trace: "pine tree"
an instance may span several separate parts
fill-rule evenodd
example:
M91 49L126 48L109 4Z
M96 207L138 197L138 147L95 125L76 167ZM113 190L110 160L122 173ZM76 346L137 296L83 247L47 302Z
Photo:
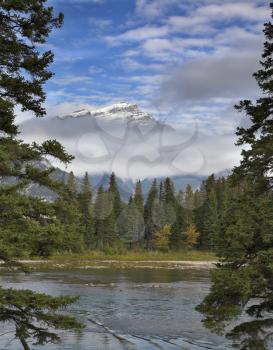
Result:
M206 203L206 207L204 221L204 229L203 234L204 234L206 238L206 242L207 243L203 242L203 246L206 244L207 247L210 247L210 249L214 249L215 241L216 238L219 233L219 219L218 204L217 199L216 188L211 188L208 194L207 200Z
M184 210L181 206L177 206L176 211L176 217L174 222L171 226L170 246L173 249L177 250L185 247L183 233L186 227Z
M67 233L63 224L57 214L55 207L37 198L26 197L15 192L12 196L8 194L0 194L0 250L4 250L7 254L9 252L11 256L19 257L40 256L47 257L52 253L56 251L65 249L64 243L66 244L68 240L66 236ZM79 242L79 237L76 241Z
M181 208L178 203L177 199L175 195L174 185L172 181L168 176L165 181L163 186L164 190L163 193L165 194L160 198L160 203L163 208L164 212L162 219L163 223L163 226L168 225L172 225L178 218L177 214L181 215L180 214Z
M273 26L272 22L265 23L264 32L266 40L264 44L264 51L262 55L261 65L261 69L256 72L254 76L262 92L262 97L258 99L255 103L249 100L243 100L235 107L239 112L244 113L251 122L251 126L247 128L241 127L237 129L238 140L237 145L247 145L248 147L242 151L243 159L240 166L234 172L240 177L244 175L248 176L256 185L260 191L272 188L273 176L272 178L273 156L272 144L273 140L273 126L272 115L273 101L272 97L273 89L273 72L272 68L273 64L273 57L272 59L273 49L272 41L273 33ZM270 3L271 10L273 10L273 2Z
M176 218L176 214L173 208L173 206L169 206L164 202L160 201L157 197L153 203L152 210L153 232L157 231L161 228L174 222Z
M84 180L83 178L80 194L79 192L78 198L81 215L81 225L83 232L85 243L85 247L89 249L91 248L94 243L94 237L95 231L93 215L92 202L92 193L89 181L89 178L88 173L85 173Z
M140 212L139 209L134 202L132 198L131 198L121 214L117 222L119 235L121 240L131 247L135 243L140 243L144 235L144 229L145 229L143 216Z
M115 219L117 219L119 216L122 210L122 204L119 191L117 186L115 173L113 172L110 177L109 188L109 190L108 190L112 197L113 207Z
M139 242L142 240L144 233L144 209L141 180L136 182L134 195L130 197L128 204L122 213L118 220L118 224L120 236L124 242L126 242L131 247L133 243Z
M202 182L199 189L195 193L194 204L195 208L194 213L194 221L196 226L199 233L198 246L200 248L204 248L208 246L208 238L205 233L204 224L204 220L206 207L207 197L205 182L206 181L202 181Z
M153 219L153 210L154 204L156 199L158 199L158 194L157 183L156 179L154 179L148 194L146 202L144 208L144 212L145 232L145 238L147 242L147 243L149 247L149 242L151 242L154 230L155 223Z
M112 249L117 245L117 238L118 240L117 231L117 226L114 213L115 212L111 211L104 221L104 229L103 246L104 250L106 248L111 250Z
M75 176L73 172L71 171L68 176L67 183L67 188L71 197L75 198L77 194L77 189Z
M218 200L217 183L214 175L210 175L207 180L203 181L199 191L195 194L195 221L197 228L198 232L200 232L199 241L199 247L209 249L207 248L213 249L215 236L220 233L220 223L219 218L220 218L218 209L219 205Z
M232 188L230 178L227 179L223 178L218 180L217 185L217 190L218 212L218 230L219 230L218 234L220 237L224 231L225 233L225 230L227 226L229 218L228 215L228 210L230 203L232 200L233 191L236 191Z
M67 183L59 194L58 198L54 201L53 206L55 210L55 214L58 219L62 225L63 235L58 250L65 251L77 252L81 252L84 248L85 239L83 229L82 231L80 204L78 199L78 195L76 187L76 180L73 172L70 172L67 181Z
M104 200L103 202L104 191L102 186L101 185L98 189L94 208L95 222L95 238L96 248L100 249L104 248L103 247L104 227L105 223L104 221L105 219L106 214L107 215L104 210Z
M159 190L159 199L161 202L164 201L165 194L164 189L164 185L163 181L160 181Z
M22 345L24 350L31 350L28 344L28 340L35 339L35 345L44 345L51 342L52 343L60 342L60 336L53 332L51 328L54 328L67 331L72 329L78 332L84 327L72 317L61 313L55 313L59 309L64 310L70 304L76 301L78 298L66 297L54 297L40 293L36 293L30 290L2 289L0 286L1 314L1 321L7 323L15 324L15 337L18 338Z
M101 185L98 190L94 208L95 220L95 241L97 249L104 249L108 248L112 246L116 243L117 239L117 230L115 218L115 214L113 210L112 203L112 197L109 193L104 191Z
M134 196L133 200L136 207L139 211L142 216L144 213L144 206L143 202L142 187L140 179L136 184Z
M164 191L161 200L162 200L166 203L171 204L175 206L176 204L176 200L174 192L174 185L172 181L169 177L167 177L164 183Z
M236 168L232 178L234 185L225 218L226 227L223 233L219 235L218 254L221 260L212 275L212 286L209 294L198 308L206 317L204 322L207 327L217 332L227 332L226 336L233 339L235 346L243 350L268 350L272 348L273 306L273 271L272 267L273 253L273 216L272 212L273 200L272 188L273 152L273 123L272 116L273 100L272 96L273 88L273 58L273 24L270 22L265 24L264 34L266 38L261 64L262 68L254 75L263 94L255 103L248 100L241 101L237 109L246 113L251 122L251 126L247 128L238 128L237 135L239 136L238 145L249 145L242 153L243 158L240 166ZM239 316L247 314L245 320ZM270 6L273 12L273 2ZM234 327L234 320L238 321Z
M0 176L4 179L12 177L17 179L15 184L0 185L0 203L2 203L1 220L1 241L9 231L18 237L23 233L24 228L32 232L31 238L35 238L33 246L38 251L59 236L60 225L55 221L52 204L36 200L31 203L23 192L27 185L34 183L59 191L61 186L50 177L54 169L51 167L45 170L40 168L36 165L46 156L52 156L67 164L73 159L56 140L45 141L41 145L35 144L29 145L20 141L15 137L18 133L17 127L14 122L14 106L21 106L22 111L32 111L36 116L41 117L45 115L45 109L41 106L45 100L44 83L53 75L47 68L53 60L53 53L49 51L39 51L40 46L45 43L52 29L62 26L63 16L54 17L52 7L46 7L44 0L20 0L18 1L1 1L0 6L0 20L1 26L0 37ZM25 290L21 291L7 290L0 288L0 295L1 306L0 315L0 321L15 324L15 337L19 339L24 349L29 350L28 341L30 337L40 345L60 339L52 330L56 329L80 329L79 323L73 318L56 313L68 305L75 299L65 297L55 298ZM12 265L12 259L8 255L14 253L5 249L0 254L3 259ZM7 221L12 218L11 222Z
M185 226L185 217L184 208L179 204L175 195L174 188L174 184L170 178L166 178L164 185L164 196L162 201L164 209L164 213L165 221L164 225L171 225L171 229L170 244L171 248L175 249L179 249L183 247L183 238L182 233Z
M14 124L14 105L21 105L23 110L32 111L38 117L44 116L46 112L42 105L45 100L45 94L43 90L43 85L53 74L48 70L48 66L52 63L54 55L51 51L46 51L41 53L37 50L39 45L44 44L48 36L52 29L60 27L63 21L63 14L61 13L55 18L53 14L53 8L44 6L45 1L31 0L27 1L2 1L0 5L0 21L2 29L0 35L0 82L1 86L0 95L0 111L1 115L0 124L0 129L9 135L13 135L17 133L17 128Z
M185 222L188 226L192 224L194 220L194 204L195 206L194 199L194 192L191 186L192 185L187 185L183 198L182 206L185 210L184 209L185 215Z

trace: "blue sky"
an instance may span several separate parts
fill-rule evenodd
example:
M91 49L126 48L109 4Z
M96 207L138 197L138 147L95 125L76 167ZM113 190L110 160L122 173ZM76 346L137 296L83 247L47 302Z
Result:
M49 0L48 4L54 6L56 12L63 11L65 18L63 28L54 31L43 49L51 49L55 54L55 61L51 68L56 74L46 85L47 97L46 107L50 116L69 113L80 108L94 108L120 101L136 103L144 110L150 112L159 119L171 124L179 125L183 130L183 134L194 134L198 128L199 137L196 146L208 161L207 173L231 167L239 162L240 150L235 148L235 128L246 120L236 113L233 107L240 99L255 98L260 94L252 74L258 69L263 43L263 24L270 18L269 1L265 0L99 0Z
M225 112L236 98L256 96L256 87L251 75L256 68L261 50L262 39L261 32L263 23L269 16L268 2L256 0L241 1L197 0L70 0L53 0L48 2L58 11L64 12L65 20L63 28L54 32L47 45L55 52L55 62L52 68L56 75L46 86L49 106L66 102L78 104L103 105L122 100L139 103L144 108L151 110L160 117L179 120L192 116L200 118L200 113L209 117L216 111ZM233 85L230 79L231 74L235 75ZM218 75L212 74L215 66ZM173 110L174 106L177 111L176 116Z

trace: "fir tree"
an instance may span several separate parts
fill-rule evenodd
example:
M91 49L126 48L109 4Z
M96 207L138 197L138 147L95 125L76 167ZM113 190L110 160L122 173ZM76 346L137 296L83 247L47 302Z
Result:
M234 172L240 177L243 175L250 177L260 191L272 188L272 179L273 155L272 144L273 140L272 115L273 101L272 97L273 89L273 72L272 68L273 64L273 57L272 59L273 49L272 41L273 35L273 26L272 22L267 22L264 27L264 33L266 40L264 44L264 51L262 55L261 65L261 69L256 72L254 76L262 92L262 97L258 99L255 103L249 100L243 100L235 107L239 112L244 113L251 122L251 126L247 128L240 127L236 130L239 137L237 144L249 146L242 151L243 159L240 166ZM273 8L273 3L270 2L271 11Z
M142 216L144 213L144 206L143 202L142 187L140 179L136 184L134 196L133 200L136 207L139 211Z
M68 176L67 183L67 188L71 197L76 198L77 193L77 189L75 176L73 172L71 171Z
M118 224L118 228L120 239L131 247L133 243L140 243L144 235L144 221L143 216L134 202L132 198L128 203L128 204L124 209L119 218L117 224Z
M170 246L174 249L179 249L183 247L183 238L182 233L185 226L185 215L184 210L181 204L179 204L175 195L174 188L174 184L170 178L166 178L164 185L164 195L162 203L163 203L165 221L164 225L171 225Z
M149 243L152 239L153 234L155 225L154 226L155 223L153 219L153 210L156 199L158 199L158 194L157 183L156 179L154 179L151 187L148 194L146 202L144 208L144 212L145 232L145 238L149 246Z
M207 247L214 248L214 242L216 238L219 233L219 221L218 204L217 199L216 188L211 188L208 194L208 199L207 197L204 221L204 229L203 233L205 234L206 239Z
M63 249L63 244L65 236L64 228L59 218L56 217L56 211L54 206L40 200L41 199L27 197L15 192L12 196L8 194L0 194L0 249L10 253L11 256L19 257L40 256L47 257L53 252L57 250Z
M37 233L36 240L36 248L38 252L42 246L53 240L58 233L60 226L53 222L52 205L36 200L33 204L28 202L28 197L22 194L22 190L29 184L35 183L59 191L61 185L53 181L50 176L54 169L50 168L44 170L35 165L48 155L67 163L73 158L66 153L61 145L55 140L45 141L42 145L35 144L29 145L16 139L17 127L14 122L14 106L21 106L22 111L32 111L37 117L45 116L45 109L41 106L45 100L44 83L53 75L48 69L49 64L53 62L53 53L49 51L39 51L40 44L45 44L48 36L52 29L60 27L63 20L62 13L57 17L53 17L53 8L45 6L45 0L20 0L18 1L1 1L0 6L0 20L1 26L0 39L0 176L4 179L9 177L17 179L15 184L0 186L0 203L9 203L3 208L4 214L1 218L1 226L5 234L9 230L18 235L24 228L21 223L30 230ZM75 319L57 313L58 309L63 308L74 300L66 297L56 298L27 291L19 291L0 289L0 295L1 304L0 317L1 322L11 322L16 326L15 337L19 339L24 349L29 350L28 342L29 337L39 344L59 340L58 336L53 332L54 328L59 329L79 329L80 325ZM3 251L0 255L5 260L12 261L8 256L11 252ZM13 227L9 226L7 219L13 215ZM10 201L11 197L16 197L16 201ZM14 219L17 215L17 223Z
M1 322L14 323L15 327L15 337L18 338L22 345L24 350L31 350L27 342L34 339L34 345L44 345L51 342L53 343L60 342L60 336L53 332L52 328L60 330L71 330L80 331L83 326L72 317L60 313L56 313L59 309L63 310L70 304L74 302L77 298L67 297L53 297L48 295L27 290L4 289L0 288L1 312Z
M252 125L248 128L239 128L237 133L239 137L238 144L250 146L242 152L243 159L240 166L236 169L232 178L235 184L225 218L226 230L219 236L218 253L221 261L212 275L212 286L209 294L198 308L206 317L204 321L206 326L217 332L224 332L231 323L231 326L225 335L233 340L236 347L249 350L263 350L272 348L273 306L273 272L272 268L273 252L273 237L272 190L273 150L272 146L273 142L272 116L273 100L272 96L273 88L273 61L272 57L273 49L273 24L270 22L265 24L264 32L266 39L261 64L262 68L254 75L262 92L263 96L254 103L247 100L241 102L237 109L245 112L250 119ZM240 317L241 314L246 314L248 319L244 321ZM232 320L238 320L237 325L232 327ZM273 2L269 5L273 11Z
M95 220L95 237L96 247L99 249L103 249L108 248L114 245L117 241L117 230L115 218L114 214L115 215L112 204L112 197L110 193L104 191L101 185L98 190L94 208Z
M204 225L205 227L204 221L206 208L207 198L207 194L206 190L205 181L202 181L202 182L199 189L195 192L194 205L195 206L194 213L194 221L196 226L199 233L198 246L200 248L204 248L208 247L208 238L205 232L205 230Z
M163 181L160 181L159 190L159 199L162 203L164 200L165 193L164 189L164 185Z
M104 221L104 229L103 244L103 248L112 249L113 247L114 249L117 244L117 238L118 240L117 231L117 226L114 213L115 212L111 211Z
M218 235L221 236L221 234L226 231L225 230L227 226L228 219L228 210L231 200L232 202L232 197L234 189L231 185L231 182L229 178L227 179L223 178L218 180L217 185L217 191L218 213L218 231L219 229Z
M183 198L182 203L180 203L185 210L184 209L185 215L185 221L186 225L190 225L193 223L194 219L194 204L195 206L194 199L194 192L191 186L192 185L187 185L185 192L184 194L183 192Z
M153 225L153 232L157 231L161 228L174 222L176 218L176 214L172 206L168 206L163 202L156 198L153 204L152 208L151 217Z
M177 215L178 213L179 215L182 210L181 206L179 206L175 193L174 185L171 179L169 177L165 179L164 186L164 195L160 198L160 203L163 208L164 213L162 217L163 226L167 225L171 225L178 219L179 221L179 219Z
M85 175L82 183L81 190L78 197L79 204L81 215L81 225L83 232L85 243L86 248L90 249L92 246L94 242L94 236L95 232L93 215L92 204L92 193L89 181L89 177L87 172Z
M2 1L0 5L0 21L1 25L0 42L0 83L1 87L0 94L0 110L1 114L0 125L0 129L10 135L16 134L17 128L14 124L14 105L21 105L23 110L33 111L35 115L39 117L44 116L46 112L42 105L45 100L45 94L43 90L43 84L53 75L47 68L53 61L54 54L50 51L46 51L41 53L37 50L38 46L45 43L48 36L52 29L60 27L63 21L63 14L61 13L55 18L53 14L53 7L45 7L45 1L32 0L24 1Z
M195 199L196 203L195 216L195 220L197 227L197 229L200 233L199 239L199 243L200 247L213 249L214 245L214 236L220 233L220 227L218 205L218 199L217 184L214 175L210 175L207 180L203 181L199 191L196 195Z
M174 222L171 226L170 246L173 249L177 250L185 247L183 233L186 227L185 216L183 208L179 205L176 209L176 217Z
M176 200L174 190L174 185L172 181L169 177L167 177L164 183L164 191L162 195L161 194L160 199L166 203L170 204L174 206L176 205Z
M84 248L84 235L81 229L81 213L79 208L79 204L76 197L71 197L71 193L66 189L60 194L58 198L53 204L55 210L55 214L62 226L61 228L63 232L61 236L61 240L59 246L54 249L60 251L81 252Z
M109 190L108 190L112 197L113 207L115 219L117 219L119 216L122 210L122 204L119 191L117 186L115 173L113 172L110 177L109 188Z
M94 208L95 229L95 240L96 248L100 248L99 249L103 248L103 244L104 226L104 221L105 217L103 205L103 199L104 191L102 186L100 186L97 191L97 193Z

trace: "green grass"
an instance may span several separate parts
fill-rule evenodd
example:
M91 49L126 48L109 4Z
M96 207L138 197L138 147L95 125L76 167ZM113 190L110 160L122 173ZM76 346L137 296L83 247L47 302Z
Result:
M84 260L94 260L101 261L105 260L126 261L213 261L217 260L216 256L212 252L192 250L191 251L166 252L138 250L140 251L129 251L122 253L113 253L109 254L99 251L91 251L80 254L74 254L68 253L56 254L51 257L50 260L67 261L67 260L71 261Z

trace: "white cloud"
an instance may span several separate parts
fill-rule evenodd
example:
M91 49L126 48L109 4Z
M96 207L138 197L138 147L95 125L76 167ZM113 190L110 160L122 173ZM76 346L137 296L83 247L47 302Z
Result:
M200 50L205 47L214 47L214 43L211 39L201 38L180 38L174 37L172 38L163 38L149 39L142 43L141 48L144 54L157 60L170 61L177 61L179 57L181 58L187 56L191 54L190 48L195 48L201 56Z
M103 30L111 26L112 24L112 20L106 19L101 19L94 17L89 17L89 21L90 25L91 25L97 28L98 29Z
M79 83L87 83L91 81L91 78L87 76L77 76L71 75L67 76L58 78L53 78L51 82L57 85L64 85L62 86L69 85Z
M269 16L268 8L264 6L260 6L260 2L254 1L249 3L243 2L236 3L231 1L225 3L217 1L200 1L196 3L197 6L193 9L184 3L186 11L184 16L174 15L168 17L162 18L163 25L146 25L126 31L123 34L107 36L105 38L108 43L112 45L122 45L125 43L134 43L141 42L148 53L153 51L156 45L166 46L163 49L167 52L169 47L172 52L175 45L179 43L173 36L174 32L179 38L183 35L192 37L192 41L184 39L183 44L181 39L176 51L182 47L184 49L191 46L202 46L204 42L204 38L212 38L222 30L218 27L223 21L229 24L234 20L238 19L246 21L248 25L248 31L254 33L261 30L261 25ZM175 5L180 6L182 2L174 1L168 2L164 0L156 0L152 1L144 0L137 0L137 10L140 14L142 7L144 17L146 12L150 12L156 14L159 10L168 6ZM136 52L135 48L130 51L132 55ZM233 41L233 36L230 36L230 40ZM198 34L199 38L193 38ZM170 42L173 41L174 45Z
M115 36L106 36L105 38L108 43L115 45L119 45L123 43L124 42L136 42L146 40L144 39L163 37L167 35L168 35L168 27L166 26L149 26L147 25L145 26L129 30L119 35Z
M237 3L229 3L213 4L199 7L191 11L184 16L170 16L166 22L170 27L170 32L178 32L182 30L190 30L189 34L200 33L205 33L212 32L216 30L214 26L215 24L237 19L254 22L264 22L269 16L269 12L266 6L260 6L255 2L250 3L242 2Z
M239 2L235 3L217 4L205 6L198 8L196 12L196 16L206 17L209 20L219 21L224 20L228 20L238 18L253 21L255 22L260 21L264 21L264 19L268 17L269 13L268 9L264 6L258 6L254 3Z
M252 78L252 74L258 67L258 62L259 56L257 51L250 54L250 51L241 51L229 50L224 54L195 60L186 63L175 69L168 79L162 86L162 94L161 98L169 102L175 102L180 104L189 103L193 101L206 101L218 98L237 98L256 95L257 89L256 81Z
M145 64L141 63L134 59L130 58L125 58L121 60L122 67L128 70L133 70L131 71L140 70L161 70L165 67L161 64Z
M174 6L179 4L182 2L179 0L136 0L136 13L138 16L150 18L158 18L158 17L163 15L166 10L172 6Z

